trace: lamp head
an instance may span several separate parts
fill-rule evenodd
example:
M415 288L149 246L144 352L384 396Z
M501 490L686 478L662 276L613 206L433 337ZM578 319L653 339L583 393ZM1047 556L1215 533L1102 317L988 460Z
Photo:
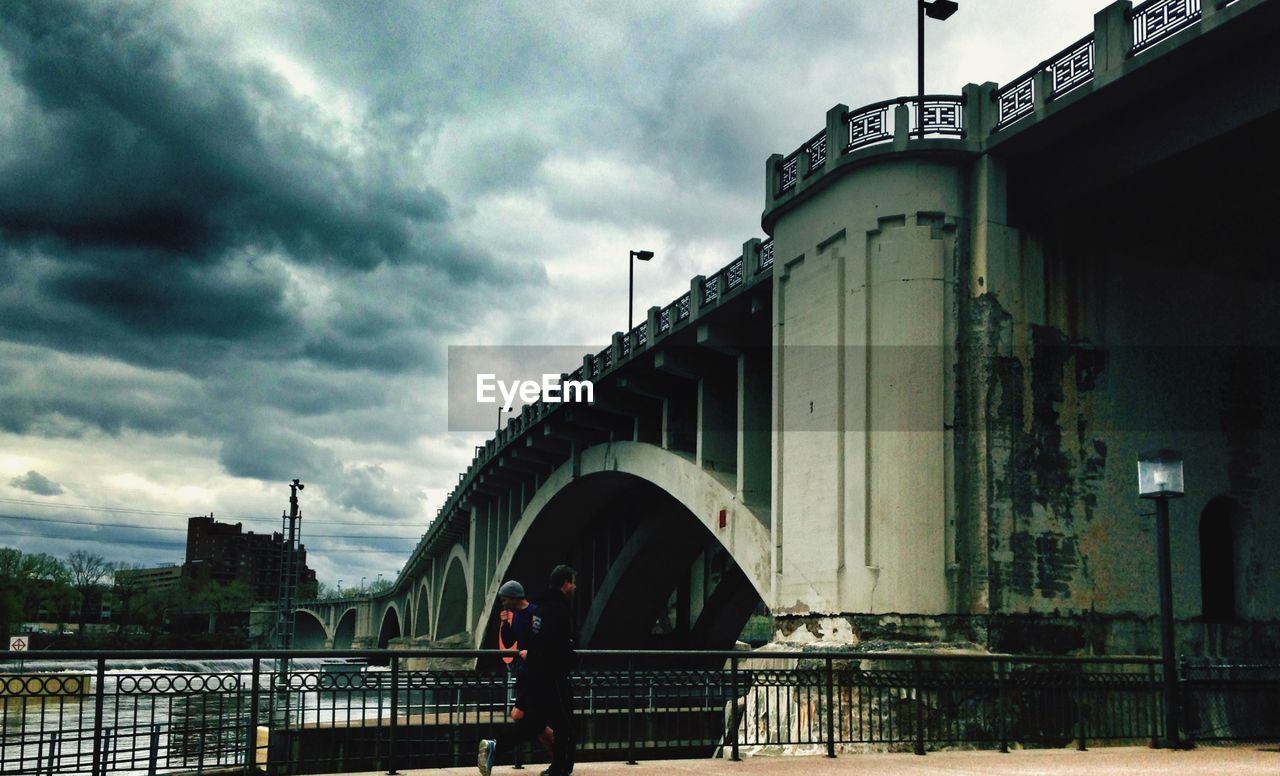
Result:
M630 253L631 257L644 261L649 261L654 257L654 253L650 251L641 250L643 251L631 251Z
M945 20L955 13L958 9L958 3L954 0L932 0L932 2L925 2L925 0L921 0L926 15L931 18L939 20Z
M1182 456L1178 451L1166 449L1140 454L1138 461L1139 487L1139 495L1143 498L1178 498L1184 495L1183 466Z

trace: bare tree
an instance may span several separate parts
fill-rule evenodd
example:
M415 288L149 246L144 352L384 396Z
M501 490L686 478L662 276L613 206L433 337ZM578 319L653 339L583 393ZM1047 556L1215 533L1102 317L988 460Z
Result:
M82 550L77 550L68 555L67 566L70 572L72 586L80 590L91 588L101 582L110 575L113 569L112 565L101 556Z
M85 603L92 594L113 571L112 565L101 556L82 550L75 550L68 556L67 563L71 585L79 593L80 599L79 628L81 637L85 636L85 627L87 616Z

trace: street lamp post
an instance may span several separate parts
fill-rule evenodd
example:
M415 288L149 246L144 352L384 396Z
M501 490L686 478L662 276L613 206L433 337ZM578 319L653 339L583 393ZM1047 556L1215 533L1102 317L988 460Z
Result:
M360 585L360 592L363 596L365 592L365 582L367 577L362 575Z
M500 432L502 428L502 417L504 413L511 412L502 406L499 406L497 413L497 431Z
M339 579L337 583L337 591L338 597L340 600L343 596L342 590L342 586L343 580Z
M642 261L648 261L652 259L655 254L651 251L643 251L630 251L629 256L629 291L628 322L627 333L629 334L633 327L634 273L634 262L637 258Z
M942 21L947 19L958 10L958 3L954 0L918 0L918 79L917 124L918 137L924 138L923 101L925 92L924 79L924 60L925 16Z
M1166 449L1140 455L1138 460L1139 496L1156 502L1159 596L1161 615L1161 637L1164 686L1165 735L1163 744L1165 748L1181 748L1181 711L1177 695L1169 527L1169 499L1182 497L1184 493L1182 455L1176 451Z

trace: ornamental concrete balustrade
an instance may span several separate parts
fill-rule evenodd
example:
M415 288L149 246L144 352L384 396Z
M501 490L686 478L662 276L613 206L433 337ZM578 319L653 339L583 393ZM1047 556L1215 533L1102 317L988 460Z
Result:
M1137 452L1174 444L1198 467L1174 521L1175 604L1183 647L1205 653L1280 630L1280 562L1266 548L1280 541L1280 492L1280 442L1265 409L1280 405L1280 361L1257 348L1280 347L1280 329L1255 323L1280 316L1280 282L1271 235L1280 124L1280 0L1114 2L1093 16L1093 32L1007 84L966 85L961 94L898 98L854 110L835 105L822 131L765 165L764 240L748 240L733 260L575 364L563 376L595 382L594 405L527 405L477 452L388 591L360 603L307 602L311 638L353 645L493 644L496 587L510 577L537 589L555 563L572 562L582 575L578 613L586 647L716 647L730 645L752 612L768 607L776 640L842 642L894 639L978 642L994 649L1142 653L1154 645L1154 547L1131 480ZM1227 532L1208 555L1197 537ZM1253 177L1269 196L1253 196L1239 179Z
M1027 120L1041 121L1161 55L1160 44L1184 33L1186 38L1208 33L1235 13L1220 13L1239 0L1148 0L1135 8L1129 0L1120 0L1094 16L1094 31L1003 86L969 84L961 95L904 96L851 110L841 103L828 110L826 126L788 156L773 155L766 161L766 214L800 195L806 189L821 182L826 173L886 152L955 148L978 152L1000 143L1014 126ZM941 143L922 144L923 138L942 139Z

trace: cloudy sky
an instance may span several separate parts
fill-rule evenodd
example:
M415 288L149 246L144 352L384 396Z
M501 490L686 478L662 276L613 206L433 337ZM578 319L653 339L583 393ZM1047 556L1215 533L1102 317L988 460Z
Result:
M449 345L580 345L598 350L626 321L628 249L653 249L658 258L637 268L637 310L676 298L693 275L722 267L760 230L764 160L813 136L835 102L855 106L915 92L914 0L822 2L396 3L366 2L10 2L0 3L0 544L63 556L78 548L129 563L182 562L186 516L207 513L261 532L278 528L292 477L303 479L304 540L322 582L395 575L484 434L448 431L444 384ZM956 94L966 82L1007 81L1089 32L1103 0L963 0L956 17L929 25L928 91Z

